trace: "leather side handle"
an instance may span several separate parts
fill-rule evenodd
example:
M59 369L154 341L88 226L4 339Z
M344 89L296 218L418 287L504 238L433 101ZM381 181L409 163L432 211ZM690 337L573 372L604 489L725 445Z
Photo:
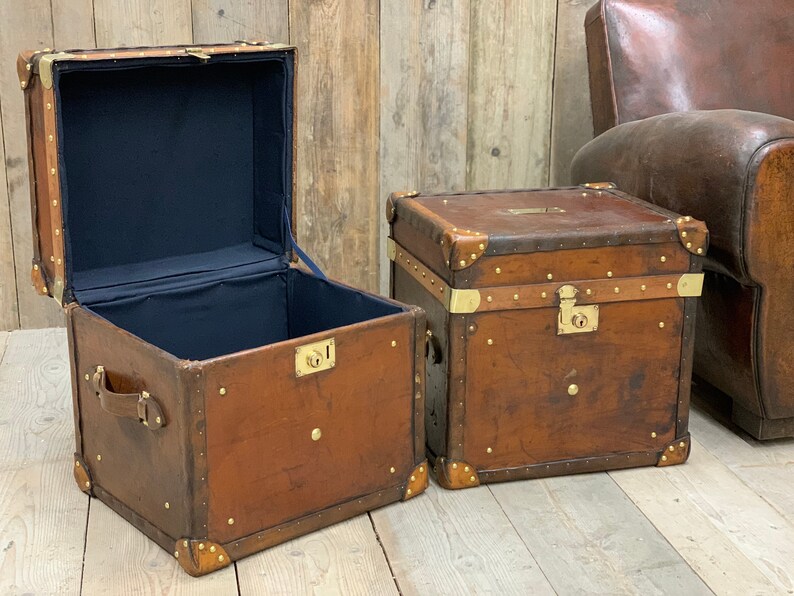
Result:
M129 418L140 421L151 430L159 429L167 423L161 407L156 399L147 392L123 394L110 391L107 385L107 379L105 370L103 366L97 366L93 379L94 390L101 403L102 408L107 412L116 416Z

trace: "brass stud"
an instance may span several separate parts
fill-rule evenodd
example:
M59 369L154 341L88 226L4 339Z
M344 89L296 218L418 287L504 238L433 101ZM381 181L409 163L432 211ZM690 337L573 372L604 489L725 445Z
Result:
M435 284L435 280L433 279L430 280L431 285L434 285Z
M660 329L661 329L665 327L665 323L662 321L660 321L658 325Z
M641 291L645 292L647 288L644 284L640 286Z
M425 278L426 276L426 272L423 271L422 273L422 277Z
M216 548L213 544L209 549L211 553L215 553L216 552Z
M79 468L80 466L80 465L79 461L75 461L75 466Z
M491 447L488 447L486 450L487 453L489 454L493 453L491 452L493 451Z
M200 543L198 547L200 551L201 550L204 550L205 546L204 543Z
M411 475L410 480L412 482L414 482L416 480L415 475Z
M87 373L84 375L84 379L87 381L91 380L90 379L90 377L88 373Z
M90 488L90 482L86 480L84 484L86 488Z
M420 374L416 374L415 377L415 383L419 384L421 382L421 378Z
M617 294L620 292L620 288L619 287L615 287L614 289L614 293Z
M417 271L418 271L418 266L416 265L414 265L414 270Z
M52 256L50 257L50 261L54 263L55 262L55 258L56 257Z
M668 449L670 452L674 452L675 451L675 447L672 445L670 445Z
M513 300L516 301L520 300L519 299L519 294L514 294L513 296Z
M170 504L169 502L165 502L164 504L164 508L168 510L169 508L170 510Z
M682 231L681 233L681 237L685 238L686 236L687 238L687 233L686 231Z
M322 434L322 432L320 428L316 428L312 430L311 434L311 438L313 441L317 441L321 438Z
M574 396L578 394L579 390L579 388L577 384L570 384L568 388L568 393L570 396Z
M31 70L31 64L27 63L29 64L26 64L26 70L29 71Z
M227 391L228 390L224 387L220 387L222 388L219 388L219 394L222 396L226 395Z
M666 287L668 288L666 289L672 289L672 283L667 283Z
M676 221L676 223L681 224L683 222L683 218L678 218Z
M219 555L218 557L218 561L221 562L223 562L225 559L224 555Z
M464 472L468 473L470 471L470 467L469 466L465 466L464 468Z
M461 267L462 267L466 265L466 261L461 259L459 263Z
M476 260L477 256L475 253L473 253L470 255L470 259L473 261Z
M592 291L589 287L587 290L586 288L586 295L592 295Z
M453 469L457 469L458 468L458 464L457 463L453 463L452 466Z
M485 245L482 243L479 244L479 249L482 250L486 249L485 248Z
M661 458L662 461L665 462L666 462L668 458L667 457L666 455L662 455Z
M48 137L49 142L53 142L54 138L53 135L50 134Z
M698 255L703 254L703 250L702 248L698 248L696 252L697 252Z
M25 89L27 86L27 82L23 80L24 81L20 81L20 85L22 89Z
M542 292L540 297L545 299L547 297L547 293L546 292Z
M491 303L493 300L492 296L487 296L487 299L486 297L487 302Z
M661 256L660 261L663 263L667 261L666 256Z
M397 471L396 470L394 467L390 467L390 473L393 474Z
M57 200L53 200L52 203L53 207L57 206L58 202Z
M546 277L547 277L548 280L552 280L553 279L553 275L552 273L548 273Z
M419 471L420 473L424 473L424 466L420 466Z
M497 274L501 274L501 269L500 267L496 267L495 272Z
M493 345L493 340L489 338L487 341L488 346Z
M156 423L159 424L161 423L161 417L157 416L155 419Z
M679 447L683 449L684 447L685 449L686 443L682 441L682 442L679 443Z
M179 552L177 551L174 552L174 557L178 559L179 557Z
M60 229L56 228L54 231L56 236L59 236L60 234Z
M476 479L475 476L472 475L470 478L471 483L472 482L475 482Z
M42 293L46 294L48 291L47 287L45 286L44 285L41 289Z
M50 110L52 109L52 104L48 102L47 105L47 109Z
M188 541L186 540L183 541L183 545L186 549L188 546Z
M39 266L36 264L34 264L33 267L34 271L38 271L39 270Z
M55 168L51 168L50 173L51 171L51 175L55 175L56 171Z
M468 329L469 331L473 333L475 331L475 327L474 325L470 325Z
M98 462L102 460L102 458L101 454L97 454L96 458Z
M657 437L657 433L654 431L655 432L651 432L651 438L655 438Z
M421 396L421 392L416 392L415 397L416 400L421 399L422 395Z
M227 524L231 526L232 525L235 523L233 518L229 518L227 521Z
M609 278L613 277L613 273L612 271L608 271L607 273L607 277Z
M408 488L406 492L407 495L411 495L412 493L412 489Z
M686 216L685 215L684 220L687 222L691 221L691 216Z
M395 347L397 346L397 342L396 340L392 340L391 343L391 347Z

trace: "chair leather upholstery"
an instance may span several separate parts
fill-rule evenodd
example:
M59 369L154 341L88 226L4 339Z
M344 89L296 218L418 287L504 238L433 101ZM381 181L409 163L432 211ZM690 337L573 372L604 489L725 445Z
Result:
M612 181L622 190L669 209L707 221L712 245L705 262L706 278L698 313L694 373L732 397L734 420L759 439L794 435L794 272L794 40L794 6L784 0L602 0L589 11L585 22L595 130L602 134L580 150L571 166L574 182Z

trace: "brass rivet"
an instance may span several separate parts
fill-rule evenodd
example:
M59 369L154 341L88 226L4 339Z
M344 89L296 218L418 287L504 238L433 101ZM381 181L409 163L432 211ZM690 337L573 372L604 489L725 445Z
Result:
M219 555L218 557L218 561L221 562L223 562L225 559L224 555Z
M687 233L686 231L682 231L681 233L681 237L685 238L686 236L687 238Z
M210 550L211 554L212 553L216 552L216 548L213 544L213 546L211 546L209 550Z
M88 375L87 372L84 376L84 379L87 381L91 380L90 379L89 373Z
M514 301L518 301L519 299L519 295L514 293L513 298Z
M471 261L476 260L477 256L475 253L472 253L470 256Z
M678 218L676 221L676 223L681 224L683 222L683 218Z
M592 295L592 290L588 288L585 293L589 296L590 295Z
M406 492L407 495L411 495L412 493L412 489L408 488Z
M420 374L416 374L415 377L415 383L419 384L420 382L421 384L421 378Z
M607 277L610 278L613 276L613 272L612 271L608 271L607 273Z
M417 271L418 271L418 266L416 265L414 265L414 270Z
M36 264L34 264L33 267L34 271L38 271L39 270L39 266Z
M496 274L500 274L501 272L501 268L497 267L495 270Z
M435 284L435 280L433 279L430 280L431 285L434 285Z
M460 262L460 266L462 267L466 265L466 261L465 260L461 260Z
M25 81L20 81L20 85L22 89L25 89L27 85L27 82Z
M313 441L317 441L321 438L322 434L322 432L320 428L314 428L311 433L311 437Z
M415 479L415 475L413 475L410 477L410 481L413 482L414 482L416 478Z
M479 244L479 249L482 250L486 249L485 248L485 245L482 243Z
M666 256L661 256L660 260L661 260L662 263L666 262Z
M640 289L642 290L640 291L646 291L646 285L642 284L644 285L641 285Z
M660 321L658 325L660 329L665 327L665 323Z
M423 278L426 277L426 271L425 273L423 270L422 275Z
M48 138L49 142L53 142L54 138L53 135L49 135Z
M474 332L475 330L475 329L474 325L470 325L468 329L469 329L469 332Z
M489 454L493 453L491 452L493 451L491 447L488 447L486 450L487 453Z
M577 384L573 384L569 385L568 390L567 390L569 395L574 396L578 394L579 390L579 388Z
M686 216L685 215L684 220L687 222L691 221L691 216Z
M179 559L179 553L180 552L176 551L174 553L175 558Z
M682 442L679 443L679 447L682 448L684 448L686 445L686 443L682 441Z
M471 483L472 482L475 482L476 479L475 476L472 475L470 478Z
M155 418L156 423L159 424L161 423L161 416L160 418L159 416Z
M226 395L227 391L225 387L221 387L219 390L219 393L221 396Z
M457 463L453 463L452 466L453 469L457 469L458 468L458 464Z
M397 341L393 340L391 342L391 346L394 347L398 346L397 345Z
M670 445L669 448L668 448L670 452L674 452L675 451L675 447L672 445Z
M90 488L90 482L86 480L84 484L86 488Z
M145 55L144 52L140 52L139 51L138 56L143 56Z
M55 168L51 168L50 173L51 171L51 175L55 175L56 171Z
M667 461L667 459L668 459L666 455L662 455L661 460L663 461Z
M672 283L667 283L666 287L668 288L666 289L672 289Z
M547 297L547 293L546 292L542 292L540 297L545 299Z
M46 294L48 291L47 287L45 286L44 285L41 289L42 293Z
M396 470L394 467L390 467L390 473L394 474Z
M170 504L169 502L165 502L164 504L164 508L166 509L170 509Z
M96 458L98 462L102 460L102 458L101 454L97 454Z
M55 262L55 258L56 257L52 256L50 257L50 261L54 263Z
M201 550L204 550L205 546L204 543L200 543L198 547L200 551Z
M654 431L655 432L651 432L651 438L655 438L657 437L657 433Z
M468 473L470 471L470 467L469 466L465 466L464 468L464 472Z
M487 302L491 303L493 300L492 296L487 296L487 299L486 297Z
M552 273L548 273L546 277L547 277L548 280L552 280L553 279L553 275Z
M227 521L228 526L229 525L233 525L235 523L233 518L229 518Z
M425 472L424 471L424 466L420 466L419 471L421 473Z
M57 266L62 264L62 261L59 257L56 261Z
M28 64L26 64L26 70L29 71L31 70L31 66L28 62Z
M75 461L75 466L79 468L80 466L80 465L79 461Z
M421 396L422 398L421 392L416 392L415 397L415 399L421 399Z
M487 341L488 346L489 345L493 345L493 340L489 338Z
M615 287L614 289L614 293L618 294L620 292L620 288L619 287Z
M186 540L183 541L183 545L186 549L188 546L188 541Z
M57 206L58 203L57 200L53 200L52 203L53 206Z
M691 249L692 247L692 243L687 241L686 246L687 249Z
M47 109L50 110L52 109L52 105L51 103L47 103Z
M56 228L55 231L54 230L56 236L59 236L60 234L60 229Z
M703 254L703 250L702 248L698 248L696 252L697 252L698 255Z

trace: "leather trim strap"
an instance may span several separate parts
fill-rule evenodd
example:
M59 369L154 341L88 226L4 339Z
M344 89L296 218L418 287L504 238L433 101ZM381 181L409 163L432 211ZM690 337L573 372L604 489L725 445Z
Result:
M106 373L103 366L98 366L93 376L94 391L99 399L102 407L105 411L116 416L129 418L140 421L151 430L159 429L167 424L161 407L157 400L144 390L139 393L122 394L113 392L108 388Z

